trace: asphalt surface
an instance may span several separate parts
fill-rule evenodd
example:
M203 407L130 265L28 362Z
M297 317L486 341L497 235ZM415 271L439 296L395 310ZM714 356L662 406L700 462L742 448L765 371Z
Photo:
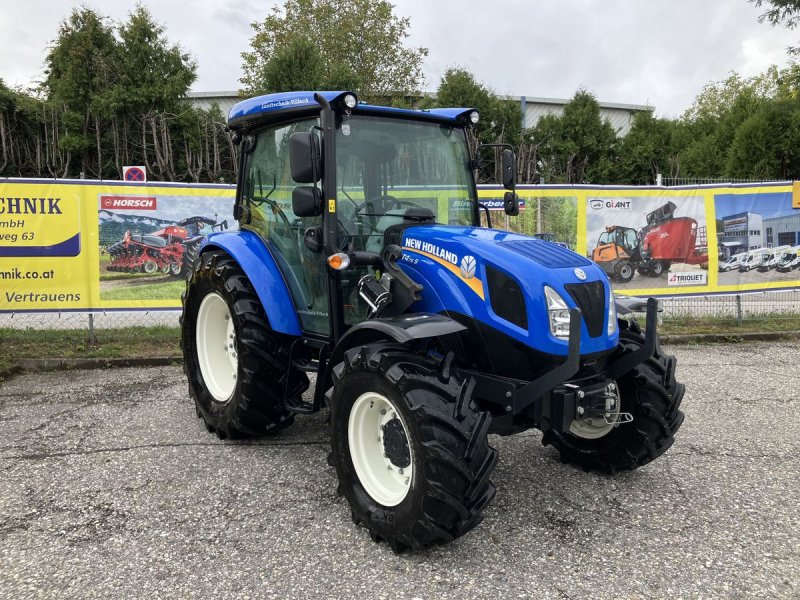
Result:
M536 432L491 440L502 456L493 479L499 491L479 528L448 546L397 556L385 545L371 542L365 529L353 526L346 502L336 495L335 475L326 463L327 445L325 414L301 418L283 434L251 443L221 442L207 433L190 404L183 375L178 367L65 372L17 376L0 387L0 598L180 597L293 598L729 598L746 597L797 598L800 594L800 454L797 360L800 342L670 347L679 357L678 373L688 389L683 405L687 418L672 449L655 462L635 472L611 477L589 474L561 464Z

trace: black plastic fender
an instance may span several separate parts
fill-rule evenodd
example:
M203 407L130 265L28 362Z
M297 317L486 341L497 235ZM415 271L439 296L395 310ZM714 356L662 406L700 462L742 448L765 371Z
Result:
M321 401L324 393L331 385L333 367L343 360L345 352L351 348L379 341L393 341L403 344L416 340L427 339L466 331L467 327L444 315L429 313L411 313L393 317L369 319L353 326L340 338L327 361L324 376L317 384L315 390L315 401Z

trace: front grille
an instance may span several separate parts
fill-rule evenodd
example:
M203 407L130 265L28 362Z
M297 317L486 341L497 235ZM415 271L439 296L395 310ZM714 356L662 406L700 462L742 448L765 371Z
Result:
M582 312L590 337L599 337L603 332L606 309L606 294L602 281L595 281L595 282L572 284L565 284L566 289Z

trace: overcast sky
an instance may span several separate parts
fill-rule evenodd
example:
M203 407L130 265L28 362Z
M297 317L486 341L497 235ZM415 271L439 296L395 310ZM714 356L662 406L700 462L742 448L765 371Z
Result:
M445 68L463 65L498 94L568 98L581 86L594 93L600 101L653 105L661 116L676 116L687 108L706 82L725 78L732 70L747 76L759 73L771 64L786 65L786 46L798 43L800 33L757 23L760 10L743 0L498 0L492 2L469 0L395 0L397 15L411 17L411 45L430 48L424 67L426 91L434 91ZM165 24L170 41L178 42L198 60L198 78L192 89L196 91L238 90L241 71L240 53L248 49L252 20L260 20L274 3L262 0L163 0L146 2L157 20ZM0 56L0 76L8 84L26 86L41 76L47 41L55 39L59 23L69 11L69 3L55 0L5 0L0 11L0 33L3 41ZM124 20L134 0L93 0L85 3L116 20Z

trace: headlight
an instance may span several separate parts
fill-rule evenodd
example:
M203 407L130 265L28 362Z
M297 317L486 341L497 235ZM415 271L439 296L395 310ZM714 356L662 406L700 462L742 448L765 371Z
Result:
M344 103L347 108L351 109L355 108L357 104L357 100L355 96L351 94L346 94L343 99Z
M469 119L472 124L477 124L479 121L480 117L478 112L476 111L472 111L469 115Z
M564 339L569 339L569 330L570 318L568 305L563 298L555 290L548 286L544 286L544 290L547 301L547 307L549 318L550 333L557 338Z
M610 336L616 332L617 328L617 319L615 299L613 290L610 284L609 287L608 310L608 319L607 334Z

